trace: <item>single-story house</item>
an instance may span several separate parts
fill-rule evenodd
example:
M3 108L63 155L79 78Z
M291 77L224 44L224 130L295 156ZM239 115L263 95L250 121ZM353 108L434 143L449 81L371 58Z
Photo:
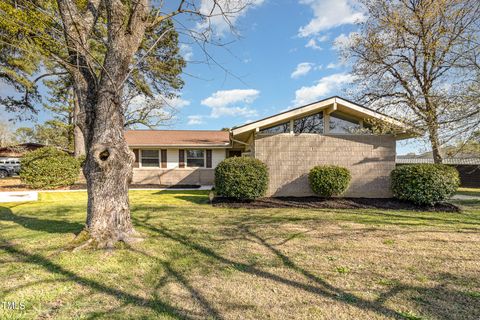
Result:
M460 186L463 187L476 188L480 188L480 157L478 156L463 154L457 154L457 155L444 158L443 163L454 167L458 170L460 178ZM406 156L398 156L396 160L396 164L400 166L401 165L419 164L426 163L434 163L431 157L427 158L420 156L404 155Z
M135 152L136 160L132 184L191 185L191 184L212 185L214 181L214 168L225 158L235 156L246 156L258 158L268 166L270 177L268 196L307 196L312 194L308 184L307 174L313 166L324 164L332 164L347 167L352 175L352 181L345 195L351 197L391 197L389 172L395 167L396 140L412 137L418 134L417 130L409 125L365 107L339 97L332 97L308 105L293 109L256 121L235 127L228 131L174 130L128 130L125 134L128 145ZM372 131L372 124L381 124L389 128L389 133L375 135Z
M33 151L40 148L45 147L45 145L37 143L21 143L23 144L18 144L9 146L1 147L0 150L0 159L12 158L16 160L20 159L26 153L30 151Z

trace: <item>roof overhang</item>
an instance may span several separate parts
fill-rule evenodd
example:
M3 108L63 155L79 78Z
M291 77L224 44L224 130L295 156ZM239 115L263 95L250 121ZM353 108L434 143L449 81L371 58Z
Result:
M178 144L174 145L170 144L137 144L127 145L131 148L213 148L211 149L220 148L228 148L232 145L230 143L226 143L224 144L183 144L185 145Z
M339 97L332 97L327 99L304 106L283 112L263 119L240 126L232 128L231 132L234 137L239 136L241 137L253 131L257 131L263 128L273 126L290 120L296 118L319 112L324 111L328 114L337 110L364 120L369 119L374 119L380 121L393 127L396 134L397 139L403 139L415 137L423 134L419 129L396 119L367 108Z

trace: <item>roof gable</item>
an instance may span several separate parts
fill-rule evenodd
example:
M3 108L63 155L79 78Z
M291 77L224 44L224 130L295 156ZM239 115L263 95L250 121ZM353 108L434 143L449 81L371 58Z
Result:
M334 96L326 99L270 116L256 121L232 128L232 132L234 136L240 134L250 131L271 126L317 112L324 111L324 110L330 113L337 110L348 114L360 119L375 119L393 126L399 133L412 136L418 135L418 130L412 126L398 120L363 106L337 96Z

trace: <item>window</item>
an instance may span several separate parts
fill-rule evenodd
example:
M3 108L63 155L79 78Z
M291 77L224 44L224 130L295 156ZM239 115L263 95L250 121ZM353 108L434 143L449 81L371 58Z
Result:
M144 167L159 167L159 151L157 150L141 150L141 166Z
M205 165L205 157L204 159L205 154L204 150L198 149L192 149L190 150L186 150L187 166L188 167L204 167Z
M290 132L289 123L290 122L286 122L275 126L263 129L262 128L259 132L263 134L271 134L288 133Z
M353 134L357 132L362 128L359 121L351 117L342 114L337 112L332 112L334 113L330 114L329 133L338 134Z
M294 120L294 133L319 133L319 134L323 133L323 113L321 112L316 114Z

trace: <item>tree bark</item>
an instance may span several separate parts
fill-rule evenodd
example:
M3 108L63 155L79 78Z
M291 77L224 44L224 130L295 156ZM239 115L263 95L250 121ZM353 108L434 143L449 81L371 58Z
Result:
M71 72L79 109L77 116L77 123L83 133L86 155L83 171L87 182L88 202L87 211L86 230L96 247L112 247L117 241L130 242L137 238L130 216L128 189L133 173L134 153L129 150L124 135L124 117L122 105L122 97L131 62L143 39L148 22L149 0L139 0L134 3L117 0L89 1L89 7L97 8L101 3L106 15L107 37L106 52L98 74L90 66L98 65L87 48L78 43L86 43L96 25L89 25L89 21L97 21L95 15L97 10L82 12L70 0L57 0L63 23L69 50ZM87 20L86 15L93 15Z
M78 118L80 110L80 108L77 96L74 92L74 96L73 100L74 102L73 119L73 123L74 127L73 130L74 156L77 158L86 154L85 149L85 142L83 133L78 124L79 119Z
M112 247L115 242L119 241L130 242L136 236L130 217L128 190L128 185L131 180L133 171L134 155L128 148L123 131L123 117L119 100L113 99L112 94L107 92L101 92L96 107L96 116L91 126L90 134L86 144L87 148L87 156L83 170L87 181L88 203L86 228L90 235L96 242L98 247Z
M429 138L432 148L432 152L434 163L438 164L443 162L443 160L440 149L440 144L439 140L438 129L436 123L437 122L431 122L428 124Z

